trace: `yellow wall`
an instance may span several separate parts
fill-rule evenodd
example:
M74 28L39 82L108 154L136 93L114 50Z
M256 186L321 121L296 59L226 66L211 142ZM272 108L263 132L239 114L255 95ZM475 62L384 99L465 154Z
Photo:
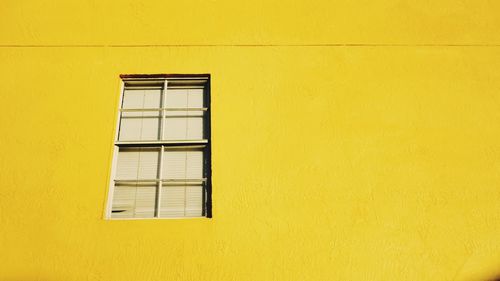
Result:
M8 1L0 4L0 132L0 280L104 280L420 280L485 280L500 274L500 35L500 2L496 1L366 1L213 1ZM212 73L213 196L214 219L109 221L102 220L106 201L121 73Z

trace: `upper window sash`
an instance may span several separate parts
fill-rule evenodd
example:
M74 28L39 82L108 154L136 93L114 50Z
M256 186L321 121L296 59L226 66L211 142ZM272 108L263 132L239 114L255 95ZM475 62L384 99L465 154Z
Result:
M116 143L143 142L166 143L170 142L195 143L206 143L207 139L205 129L207 121L206 113L208 109L206 102L206 91L208 79L203 77L196 79L192 77L183 79L179 78L162 80L154 79L137 79L124 81L124 89L122 93L122 101L120 105L119 130Z

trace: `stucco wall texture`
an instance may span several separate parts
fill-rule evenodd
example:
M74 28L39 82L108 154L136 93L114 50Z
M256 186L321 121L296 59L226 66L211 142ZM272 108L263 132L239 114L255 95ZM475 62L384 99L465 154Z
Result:
M0 2L0 182L0 280L19 281L126 280L420 280L488 280L500 274L500 30L500 1L372 1L200 1L5 1ZM119 73L208 73L212 74L213 219L111 221L103 219L108 187L120 87Z

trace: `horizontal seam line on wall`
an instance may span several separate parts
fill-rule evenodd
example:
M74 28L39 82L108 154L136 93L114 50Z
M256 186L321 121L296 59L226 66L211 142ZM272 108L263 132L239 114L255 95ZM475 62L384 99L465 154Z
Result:
M167 47L500 47L500 44L368 44L346 43L347 44L339 43L333 43L331 44L32 44L34 45L26 44L6 44L0 45L0 47L7 48L56 48L60 47L77 48L136 48Z

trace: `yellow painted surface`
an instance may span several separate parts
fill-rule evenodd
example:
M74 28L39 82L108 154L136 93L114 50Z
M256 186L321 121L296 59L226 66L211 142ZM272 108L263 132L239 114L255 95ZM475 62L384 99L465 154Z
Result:
M95 1L3 1L0 13L0 132L0 280L66 281L71 280L266 280L486 280L500 274L500 70L499 1L420 1L418 5L409 1L297 1L286 3L275 1L244 2L216 1L122 1L102 3ZM213 219L109 221L103 219L110 169L121 73L212 73ZM283 46L293 44L348 44L361 43L369 46ZM112 47L119 44L171 44L180 46ZM276 46L228 46L235 44L268 44Z
M492 0L357 0L319 0L315 1L297 0L288 1L274 0L237 1L231 0L142 0L101 1L95 0L54 0L50 1L20 0L2 0L0 7L0 43L5 44L260 44L348 43L451 44L500 44L500 16L500 1Z

